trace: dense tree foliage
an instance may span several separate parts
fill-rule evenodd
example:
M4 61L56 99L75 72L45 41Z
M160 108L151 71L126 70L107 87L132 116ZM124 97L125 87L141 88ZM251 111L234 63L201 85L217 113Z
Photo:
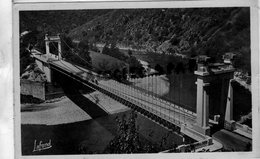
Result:
M196 59L192 58L190 60L189 58L188 64L188 68L190 72L192 72L196 70L197 66Z
M85 38L79 42L77 50L78 50L76 54L77 54L80 59L80 62L84 64L83 65L87 66L88 67L92 67L91 60L91 58L89 54L89 43L87 38Z
M144 68L143 68L141 63L138 61L136 57L132 56L132 51L130 50L128 50L128 55L120 51L118 47L116 47L115 43L110 43L112 44L107 44L103 47L102 54L105 54L116 58L125 62L129 64L129 73L134 74L139 77L143 77L144 75ZM126 78L126 71L122 72L121 73L125 80ZM119 69L118 71L122 69L123 68L117 68Z
M20 32L22 32L26 30L31 30L46 31L50 34L54 34L63 33L67 31L69 31L75 28L80 26L86 22L95 18L108 12L110 10L62 10L58 11L52 10L54 11L21 11L20 14Z
M174 64L171 62L170 61L167 65L167 74L171 74L173 69L175 68Z
M141 152L144 150L144 146L142 145L141 144L139 136L137 129L135 120L136 116L136 114L132 112L128 121L127 122L126 116L123 116L121 120L118 118L116 119L118 124L118 135L111 141L110 142L106 149L107 152L110 153L136 153Z
M129 67L129 71L130 73L135 75L139 77L143 77L144 75L144 69L142 65L136 58L137 57L131 56L128 58Z
M158 72L159 76L160 75L164 74L164 70L163 67L158 64L157 63L154 69Z
M126 62L128 58L128 56L121 52L120 51L118 47L117 48L115 43L105 43L107 44L103 47L102 54L104 54L114 57L118 59Z
M34 59L29 55L31 55L30 48L29 50L30 45L34 45L37 44L37 36L38 32L29 32L29 33L20 37L20 47L19 52L20 50L20 76L23 73L27 66L34 62Z
M30 53L29 50L28 50L24 47L20 47L20 75L24 73L24 71L28 65L29 65L34 62L34 59L30 57Z
M175 70L175 71L177 74L181 73L185 73L185 67L183 63L184 62L181 62L177 63Z
M82 32L86 32L89 43L94 46L97 43L104 43L111 44L111 49L115 43L121 47L146 50L159 53L180 54L190 56L193 54L205 54L215 58L217 62L221 60L222 55L227 52L234 52L242 57L238 68L250 72L250 12L249 8L227 8L203 8L159 9L133 9L101 10L53 11L38 11L20 12L20 28L21 32L25 30L36 30L51 34L62 33L68 30L70 37L74 40L80 40L84 39ZM123 56L116 54L122 60Z
M136 122L137 115L133 110L128 118L124 115L123 115L121 119L117 117L116 119L118 128L118 133L116 137L115 135L115 138L111 140L104 152L107 153L113 153L117 154L126 153L156 153L162 151L166 149L166 141L169 134L164 136L159 143L155 144L150 143L143 141L142 140L140 136ZM173 143L173 145L171 145L171 148L178 146Z
M79 42L78 46L74 45L70 37L68 37L66 33L62 33L61 35L60 33L61 43L61 47L62 57L69 61L79 65L91 68L91 59L89 55L89 44L87 39L84 39ZM32 48L33 48L43 53L45 53L45 48L46 50L44 38L45 38L45 32L34 30L20 37L20 73L22 74L25 68L29 65L34 61L30 56L30 52ZM56 43L50 43L49 48L50 46L50 52L57 55L58 53L58 44Z
M205 54L215 58L217 62L222 60L222 55L227 52L234 52L238 54L242 54L246 58L240 59L246 63L239 67L250 72L250 23L249 19L250 15L249 8L202 8L198 9L144 9L112 10L92 20L88 21L83 25L71 31L70 36L76 39L80 37L79 33L83 30L89 31L89 36L95 35L96 42L104 43L108 40L114 39L120 47L128 47L148 50L159 53L180 54L190 56L193 54Z

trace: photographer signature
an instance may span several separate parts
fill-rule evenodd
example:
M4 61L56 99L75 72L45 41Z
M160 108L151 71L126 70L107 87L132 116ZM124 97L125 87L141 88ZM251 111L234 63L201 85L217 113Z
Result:
M38 144L36 139L35 141L34 139L34 145L33 152L40 151L44 150L49 149L52 147L51 143L51 139L49 139L49 140L47 143L43 143L41 140Z

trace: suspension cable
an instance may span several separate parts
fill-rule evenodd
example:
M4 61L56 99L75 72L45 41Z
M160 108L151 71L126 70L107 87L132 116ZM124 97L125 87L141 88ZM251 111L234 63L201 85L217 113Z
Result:
M58 57L60 53L61 55L61 51L59 51L59 49L53 44L55 43L50 42L54 48L58 51Z
M86 72L86 70L84 70L78 66L72 63L69 64L71 64L75 67L83 72ZM69 67L65 65L67 64L64 64L62 61L61 63L67 67ZM57 50L57 48L53 43L53 45Z
M72 53L78 57L89 65L91 66L93 65L86 60L73 51L74 50L70 47L69 46L61 37L60 39L66 44L64 45L68 46L71 51L70 53ZM57 49L60 54L61 54L61 53L56 46L52 43L53 46Z
M89 65L91 65L90 63L75 52L66 42L66 41L61 38L60 38L64 43L71 51L70 53L74 54L75 55L81 59ZM180 116L181 112L180 107L179 108L179 122L181 125L181 114ZM181 86L179 86L179 102L180 104L181 96L181 91L180 93ZM156 90L155 89L156 93L155 94L159 93L157 91L158 91L157 88L157 79L154 80L156 80L155 82L156 88L155 88ZM57 47L52 43L52 44L58 52L59 53L61 54L61 50L60 52ZM147 81L148 93L149 91L149 80L147 77L148 83ZM184 123L185 121L185 111L183 115ZM162 114L162 110L160 106L160 114ZM154 82L153 84L153 78L152 81L152 89L153 91L153 86ZM175 109L176 107L174 103L174 105L174 110L177 110ZM180 75L178 75L179 77L179 83L180 81ZM175 116L175 111L173 111L174 115L172 116ZM170 109L169 110L169 118L170 116ZM93 99L95 98L90 95ZM169 94L170 96L171 99L171 94ZM175 117L172 118L175 120ZM79 69L81 68L76 67ZM72 64L72 65L76 66L73 64ZM170 107L170 105L168 106ZM174 91L173 92L174 94ZM153 102L153 99L152 100Z
M178 98L179 96L179 104L181 99L180 94L181 94L180 91L180 80L181 82L180 78L180 74L178 74L179 79L178 77L179 81L179 93L178 91L179 95ZM181 109L180 111L180 105L179 108L179 121L181 126L181 117L180 113Z
M186 116L185 112L186 113L185 109L186 111L186 106L184 104L183 107L184 105L183 109L183 113L184 111L183 116L183 121L185 125L185 114ZM185 73L181 74L181 84L180 85L182 91L183 88L183 74Z
M176 82L175 78L175 74L173 74L173 78L175 83L173 83L173 99L174 101L175 93L175 86ZM175 114L175 111L177 111L176 109L176 105L174 102L174 111L175 109L173 116L174 118L174 122L176 122L175 117L177 112ZM171 95L170 96L171 98ZM171 100L170 99L170 101L171 101Z

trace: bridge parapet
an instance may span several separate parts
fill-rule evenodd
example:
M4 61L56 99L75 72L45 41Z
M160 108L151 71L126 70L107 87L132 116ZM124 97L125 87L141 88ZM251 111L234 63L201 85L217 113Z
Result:
M252 128L249 127L249 126L235 122L234 123L232 129L234 130L231 130L239 134L248 138L252 139Z
M203 141L209 138L210 137L197 131L193 128L191 127L185 126L187 125L182 124L181 127L181 132L190 137L198 141Z

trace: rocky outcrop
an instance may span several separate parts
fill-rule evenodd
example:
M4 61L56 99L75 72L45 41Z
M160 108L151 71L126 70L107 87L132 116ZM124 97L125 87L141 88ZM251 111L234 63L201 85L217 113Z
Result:
M28 66L27 67L25 70L25 72L21 75L21 79L24 79L37 82L46 82L47 80L45 73L38 67L36 63L33 63Z

